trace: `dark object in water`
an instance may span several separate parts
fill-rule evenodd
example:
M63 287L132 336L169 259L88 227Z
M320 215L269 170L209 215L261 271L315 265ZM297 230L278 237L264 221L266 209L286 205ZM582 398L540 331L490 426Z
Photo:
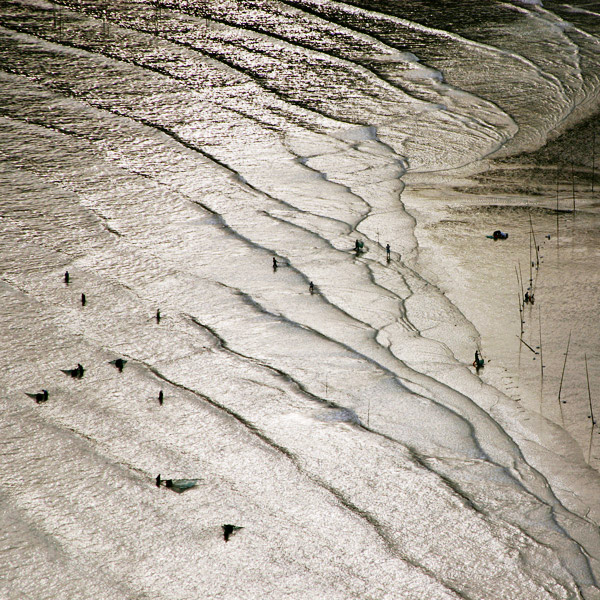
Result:
M48 399L48 391L44 389L40 392L34 393L27 393L27 394L30 398L34 399L37 404L42 403L47 401Z
M119 358L109 363L114 365L119 371L120 372L122 372L124 367L127 362L128 361L121 358Z
M64 373L74 378L80 379L83 377L85 370L82 365L78 363L77 367L73 369L65 370L60 369Z
M86 297L84 293L82 293L81 296L81 302L82 306L85 306L86 304Z
M70 280L70 276L68 271L66 271L64 275L64 283L68 285Z
M161 390L159 391L158 400L160 405L163 405L163 397L164 399L163 391Z
M230 524L225 524L223 525L222 526L224 539L226 543L227 542L232 534L239 530L243 528L243 527Z
M499 230L497 230L493 232L492 237L495 241L496 240L502 239L503 240L508 238L508 233L503 232Z

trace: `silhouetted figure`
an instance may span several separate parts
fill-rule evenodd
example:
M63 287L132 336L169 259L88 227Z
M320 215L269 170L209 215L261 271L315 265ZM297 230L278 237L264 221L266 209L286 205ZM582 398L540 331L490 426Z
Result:
M64 275L64 281L68 286L70 279L69 273L67 270Z
M173 480L171 479L167 479L165 482L166 487L168 488L172 488L173 486Z
M359 243L359 239L355 240L355 248L354 248L357 255L359 254L360 250Z
M475 359L473 363L477 371L484 366L484 360L481 356L478 350L476 350L475 353Z
M80 363L78 363L77 367L73 369L65 370L60 370L64 373L74 378L76 378L80 379L83 377L85 369L83 367Z
M85 306L86 304L86 297L84 293L82 293L81 296L81 302L82 306Z
M309 285L309 290L311 295L314 294L314 285L312 281L311 281Z
M29 393L27 393L28 396L35 400L35 402L39 404L40 403L46 402L48 399L48 391L44 389L40 392L34 393L35 394Z
M112 364L120 371L118 372L122 372L124 367L127 362L127 361L121 358L119 358L114 361L112 361Z
M243 528L241 526L237 526L230 524L225 524L223 525L222 526L224 539L226 543L227 542L232 534L241 529Z
M160 309L157 309L156 316L156 322L159 323L160 323L161 317Z
M389 263L391 259L391 250L389 242L387 245L386 243L386 254L387 262Z
M159 473L158 476L156 478L156 486L159 487L160 487L161 483L161 477Z
M161 390L159 391L158 400L160 405L162 406L163 404L163 400L164 396L163 395L163 391Z
M276 271L278 267L278 265L277 261L275 257L273 257L273 270Z

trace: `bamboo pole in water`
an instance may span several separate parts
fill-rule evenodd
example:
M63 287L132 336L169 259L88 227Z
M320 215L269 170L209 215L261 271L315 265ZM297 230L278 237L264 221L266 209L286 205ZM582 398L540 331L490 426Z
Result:
M570 342L571 336L571 331L570 331L566 350L564 363L560 381L558 396L558 400L560 404L561 401L561 393L564 376L567 361ZM567 401L563 401L564 404Z

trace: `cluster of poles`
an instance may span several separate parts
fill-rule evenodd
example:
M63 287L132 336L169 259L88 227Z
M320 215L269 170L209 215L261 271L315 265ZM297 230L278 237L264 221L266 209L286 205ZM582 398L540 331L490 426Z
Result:
M530 228L529 233L530 242L529 255L529 284L526 290L525 288L520 261L515 267L518 289L518 298L520 325L520 331L519 340L527 349L540 358L540 413L542 413L542 403L544 379L544 373L541 316L541 306L538 310L539 342L537 349L533 347L523 339L525 328L525 308L528 304L533 305L535 300L535 293L540 264L540 247L537 242L531 216L529 215ZM594 415L588 367L587 354L584 354L589 413L587 417L591 422L590 441L588 451L588 463L591 458L592 438L595 427L597 423ZM567 343L557 398L563 428L565 424L562 404L566 404L566 400L561 399L565 372L570 347L571 335L570 331ZM559 242L559 178L557 173L556 189L557 245ZM571 161L571 181L573 206L572 211L575 215L576 201L573 161ZM591 192L594 193L595 159L595 133L592 145L592 171Z

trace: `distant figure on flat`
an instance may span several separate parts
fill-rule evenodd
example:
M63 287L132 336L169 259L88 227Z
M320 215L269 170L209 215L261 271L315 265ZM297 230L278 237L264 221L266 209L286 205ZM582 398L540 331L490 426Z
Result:
M47 401L48 399L48 392L45 388L41 392L33 393L27 393L27 394L30 398L34 399L37 404L42 403Z
M391 259L391 250L390 245L391 244L387 243L386 248L386 254L387 262L389 263Z
M86 304L86 296L83 292L81 295L81 302L82 306L85 306Z
M309 290L311 295L314 294L314 285L312 281L311 281L309 285Z
M164 481L164 485L168 488L173 488L173 480L171 479L162 480L160 474L156 477L156 486L159 488Z
M161 317L160 309L157 309L156 314L156 322L159 323L160 323Z
M121 358L111 361L111 365L112 364L120 371L118 372L122 372L124 367L127 362L127 361Z
M163 391L161 390L159 391L158 400L160 405L162 406L163 404L163 400L164 396L163 395Z
M224 539L226 543L227 542L232 534L239 530L243 528L243 527L230 524L225 524L223 525L222 526Z
M273 257L273 270L276 271L278 267L278 265L277 261L275 257Z
M73 369L64 370L60 370L64 373L74 378L80 379L83 377L85 370L82 365L78 363L77 367Z
M524 302L525 304L529 303L533 305L534 303L534 294L529 292L529 290L527 290L524 296Z
M500 240L498 239L504 240L508 238L508 233L503 232L499 230L497 230L493 232L492 236L494 240Z
M483 358L481 356L478 350L476 350L475 353L475 359L473 363L473 366L478 370L484 366L485 362Z
M68 286L70 279L69 273L67 270L64 275L64 281Z

